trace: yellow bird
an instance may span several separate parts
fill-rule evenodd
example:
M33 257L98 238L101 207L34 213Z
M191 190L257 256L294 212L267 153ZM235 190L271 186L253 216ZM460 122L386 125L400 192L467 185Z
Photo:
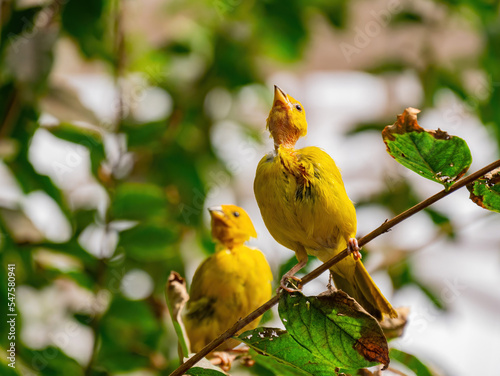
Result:
M247 315L270 299L271 291L272 274L268 263L262 252L257 249L247 247L244 243L252 237L258 236L248 214L240 207L232 205L223 205L209 209L212 225L212 234L217 246L216 252L202 263L195 272L190 291L190 299L187 304L187 309L184 321L191 346L191 352L199 352L204 346L224 332L239 319ZM228 340L216 350L223 351L230 350L240 343L235 340ZM256 328L261 319L256 319L239 332Z
M295 148L296 141L307 133L307 123L304 109L299 102L275 86L273 106L267 119L267 128L274 140L275 150L262 158L258 165L254 185L255 195L264 221L269 231L276 241L295 252L298 262L281 280L281 287L287 290L286 283L289 278L299 280L293 275L307 264L307 255L313 255L325 262L348 247L353 256L345 258L331 268L331 274L337 288L343 290L355 299L372 315L380 320L385 313L391 317L398 317L396 312L375 284L360 260L361 257L355 236L357 223L355 209L345 190L340 171L331 157L324 151L316 147Z

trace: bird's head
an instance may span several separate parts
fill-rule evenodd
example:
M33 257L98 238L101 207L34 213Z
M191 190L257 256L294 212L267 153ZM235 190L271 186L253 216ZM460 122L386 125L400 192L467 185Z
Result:
M307 134L307 123L304 109L301 103L286 93L275 84L274 91L274 99L272 108L267 119L267 128L270 132L274 140L276 149L281 145L285 147L293 147L299 138Z
M240 207L233 205L223 205L216 207L212 207L208 209L211 216L212 234L215 239L231 249L234 245L239 245L250 239L250 237L257 237L256 231L248 214Z

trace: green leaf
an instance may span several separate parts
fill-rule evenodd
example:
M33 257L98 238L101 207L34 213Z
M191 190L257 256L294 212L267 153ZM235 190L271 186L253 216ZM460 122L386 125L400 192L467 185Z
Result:
M167 128L164 121L155 122L142 124L130 124L125 122L120 128L127 136L128 146L131 150L138 149L151 151L160 148L162 145L162 138Z
M284 294L280 295L279 312L280 316L286 328L298 343L337 367L352 369L357 369L381 363L387 368L389 360L387 341L376 319L365 312L355 301L342 291L338 290L333 292L315 297L305 297L302 293Z
M186 372L187 375L196 376L225 376L226 374L220 371L198 367L193 367L187 371Z
M470 193L470 199L479 206L486 209L497 212L500 212L500 167L490 172L482 177L467 185L467 187Z
M145 261L164 260L172 257L172 253L171 246L177 241L179 233L172 226L152 224L141 224L131 229L123 232L120 235L119 247L123 247L128 255L138 261Z
M157 349L162 332L160 322L150 304L144 301L130 301L115 295L110 307L103 317L100 326L101 343L97 363L112 372L125 372L150 366L150 358ZM125 272L118 269L109 282L109 286L120 285L119 276Z
M3 376L21 376L20 372L17 369L10 366L7 364L11 364L11 360L6 359L2 359L0 362L0 374ZM0 348L4 354L8 354L4 348ZM4 358L8 357L9 355L6 356L6 357L2 357ZM17 363L16 366L17 368Z
M285 376L307 376L311 374L309 373L281 362L270 356L262 355L251 349L252 358L256 363L254 367L258 365L269 371L274 375ZM263 372L255 372L256 375L261 375Z
M437 309L445 311L447 310L446 302L434 291L432 287L427 287L424 283L417 280L414 283L428 298L434 305Z
M396 13L391 21L391 25L392 27L397 26L406 26L401 24L409 23L410 22L414 23L421 24L425 22L421 14L417 12L409 11L403 11Z
M45 277L50 280L54 280L58 279L62 277L66 277L76 282L80 286L92 291L95 286L95 283L89 275L83 272L79 271L74 271L62 272L57 269L47 267L44 270Z
M326 0L317 0L308 2L312 6L318 7L318 11L325 16L332 26L339 28L345 28L348 20L349 2L345 0L330 1Z
M289 62L298 59L301 55L308 36L305 19L303 16L305 4L299 0L287 1L287 6L283 7L281 2L275 1L259 2L261 8L257 20L255 34L258 35L259 42L264 50L265 56L271 57L277 60L285 61Z
M206 358L202 358L201 360L197 362L194 366L187 371L186 372L187 375L200 376L223 376L228 374L223 372L220 368L214 365ZM184 358L184 362L185 361L196 354L190 354L189 358Z
M44 7L37 6L18 10L14 10L10 13L10 17L6 21L4 18L4 23L2 27L2 31L0 34L0 55L6 46L13 43L25 42L30 35L35 24L35 18Z
M392 348L390 351L390 358L402 364L415 373L416 376L434 376L435 374L429 370L427 366L415 356L399 350Z
M455 136L450 136L445 132L440 130L434 131L425 130L417 124L417 115L420 111L413 108L407 108L402 115L398 115L397 120L393 125L386 126L382 133L383 139L386 144L388 153L401 164L422 176L442 184L448 188L467 171L472 161L470 151L465 141Z
M384 123L380 122L363 122L365 123L360 123L358 124L347 132L346 131L346 136L349 136L354 135L360 133L371 131L381 132L383 130L387 123L385 121Z
M273 328L258 328L256 329L247 331L241 334L238 338L252 348L272 357L289 366L299 370L298 375L310 375L325 376L335 374L335 370L338 366L312 352L295 341L289 333L281 329Z
M159 186L151 184L137 183L125 183L118 186L114 199L111 205L111 213L114 218L137 220L146 220L155 217L166 217L166 201L164 192Z
M36 125L30 121L29 123L34 127L32 128L26 124L20 125L14 129L13 137L19 141L20 150L14 159L10 160L7 164L21 187L24 193L29 193L38 190L42 190L54 199L68 219L72 216L67 206L66 200L60 190L48 176L39 174L34 168L28 158L29 148ZM35 117L35 114L30 115Z
M434 223L439 227L441 232L445 234L448 237L452 239L456 238L456 232L453 224L449 217L442 213L436 210L429 208L423 209L429 216Z
M150 367L150 363L149 359L136 353L123 351L112 347L108 345L103 345L98 360L99 368L104 368L110 371L105 374L127 373L138 369Z
M387 270L395 289L398 290L405 286L412 285L418 287L429 299L435 306L438 310L446 310L445 302L433 291L432 287L429 287L419 280L413 271L412 266L407 257L406 257L395 263L389 266Z
M112 58L105 43L106 18L104 18L105 14L105 1L101 0L90 0L85 2L77 1L67 1L61 13L61 21L63 29L71 36L75 38L79 45L81 50L86 57L101 57L111 60Z
M19 354L32 369L39 372L38 374L42 376L63 376L68 375L83 376L83 369L74 359L67 356L63 351L56 347L51 346L41 350L26 350L22 349Z

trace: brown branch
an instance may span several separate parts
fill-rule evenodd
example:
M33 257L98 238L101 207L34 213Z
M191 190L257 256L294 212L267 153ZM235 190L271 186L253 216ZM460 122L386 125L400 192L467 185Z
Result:
M496 168L500 167L500 160L498 160L470 175L458 181L447 190L443 190L421 202L390 220L385 222L376 229L363 237L358 242L359 246L363 246L369 242L387 231L404 220L420 211L446 196L470 183ZM170 376L181 376L204 357L228 339L235 335L236 333L278 303L280 292L263 305L244 318L240 319L236 323L217 338L212 341L201 350L176 369ZM340 261L349 254L347 249L344 250L305 276L301 279L302 286L316 278L332 266Z

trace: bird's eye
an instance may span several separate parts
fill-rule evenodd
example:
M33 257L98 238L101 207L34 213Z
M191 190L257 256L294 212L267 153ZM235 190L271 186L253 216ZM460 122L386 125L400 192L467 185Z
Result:
M296 104L295 107L298 111L302 111L302 107L298 104Z
M234 213L233 211L233 215L236 217L239 217L240 215L240 213L236 211Z

